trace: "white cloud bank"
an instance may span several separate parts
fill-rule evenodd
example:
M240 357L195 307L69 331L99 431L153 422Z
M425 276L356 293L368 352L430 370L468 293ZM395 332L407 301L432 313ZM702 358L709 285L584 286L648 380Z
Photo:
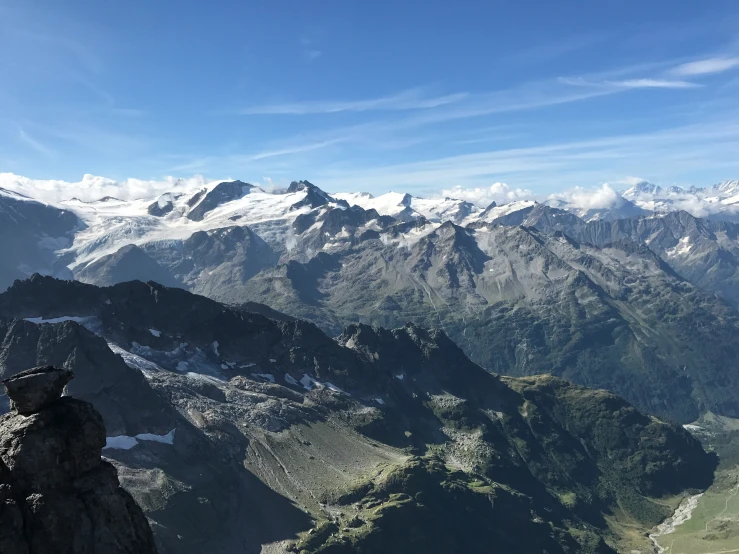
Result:
M527 189L514 188L505 183L496 182L489 187L468 187L456 186L440 191L443 196L464 200L484 208L494 201L499 205L520 200L553 201L566 204L570 207L584 210L599 209L605 209L622 205L624 201L619 192L606 182L599 187L591 188L576 187L562 192L548 195L538 195Z
M591 189L579 187L574 188L568 191L551 195L547 199L566 202L570 207L585 210L605 209L618 206L623 204L624 200L619 193L607 183L605 183L599 187Z
M639 79L633 79L618 81L608 81L607 84L627 88L661 88L678 89L693 88L703 86L698 84L682 80L650 79L652 78L643 78Z
M346 112L386 111L395 111L429 109L457 102L467 97L467 93L458 93L435 97L425 96L420 89L411 89L393 95L370 99L343 101L308 101L289 103L270 104L248 107L235 112L242 115L291 115L328 114Z
M496 182L489 187L480 187L468 188L460 186L456 186L440 191L443 196L464 200L472 203L481 207L486 207L494 201L499 204L508 203L518 200L532 198L534 195L530 190L518 188L513 188L505 183Z
M126 200L155 197L167 192L183 192L207 185L209 183L201 175L186 179L177 179L173 177L167 177L161 180L143 180L130 178L122 181L86 174L80 181L74 182L59 180L38 180L20 176L10 173L0 173L0 188L16 192L43 202L54 203L64 200L68 200L75 197L83 201L92 201L108 196Z

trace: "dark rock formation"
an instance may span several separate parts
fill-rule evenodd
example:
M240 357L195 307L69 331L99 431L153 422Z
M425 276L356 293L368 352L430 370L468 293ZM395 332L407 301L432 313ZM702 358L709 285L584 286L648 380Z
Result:
M72 372L47 366L26 371L2 382L16 411L0 417L0 553L5 554L153 554L157 552L151 530L144 514L129 494L120 487L116 469L101 457L106 435L102 417L89 403L69 397L60 397L65 384L72 378Z
M187 217L194 221L202 221L209 212L223 204L242 197L244 195L249 193L254 186L237 180L230 182L222 182L212 189L203 199L200 203L191 210Z
M72 372L65 370L58 370L50 366L43 366L27 370L3 381L11 402L11 409L15 409L19 414L26 415L37 412L46 407L60 397L65 386L72 378Z

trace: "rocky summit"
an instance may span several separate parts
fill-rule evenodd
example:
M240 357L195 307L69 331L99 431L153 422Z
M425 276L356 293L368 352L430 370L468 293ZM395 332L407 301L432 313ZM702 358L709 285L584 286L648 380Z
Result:
M71 371L44 366L27 370L3 381L13 411L0 417L0 553L5 554L157 554L153 536L145 515L127 491L121 488L115 467L100 457L106 442L105 426L101 416L90 403L61 395L64 387L73 376Z

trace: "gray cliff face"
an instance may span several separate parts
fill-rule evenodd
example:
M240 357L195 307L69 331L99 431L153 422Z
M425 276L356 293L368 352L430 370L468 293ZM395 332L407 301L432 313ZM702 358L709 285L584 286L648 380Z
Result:
M60 397L64 385L71 377L71 372L47 366L25 371L3 381L12 405L22 409L0 416L0 551L4 554L92 554L96 553L125 554L157 554L154 539L146 517L129 493L121 488L115 467L101 458L106 435L102 417L89 403L69 397Z

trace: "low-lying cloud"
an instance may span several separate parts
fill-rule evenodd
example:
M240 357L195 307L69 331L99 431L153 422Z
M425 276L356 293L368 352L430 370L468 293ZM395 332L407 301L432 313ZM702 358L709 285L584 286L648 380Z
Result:
M0 187L8 190L13 191L43 202L54 203L75 198L84 201L93 201L108 196L126 200L155 197L167 192L182 192L195 189L208 183L201 175L186 179L177 179L173 177L167 177L161 180L143 180L130 178L122 181L86 174L80 181L72 182L61 180L44 180L32 179L9 173L0 173Z
M505 183L496 182L489 187L479 187L469 188L458 186L442 190L441 193L443 196L450 197L470 202L481 207L486 207L494 201L499 204L520 200L533 198L534 194L530 190L518 188L513 188Z
M571 207L584 210L599 209L605 209L619 206L625 202L619 193L608 184L605 183L597 188L590 189L578 187L562 193L557 193L549 196L547 200L556 200L564 202Z

